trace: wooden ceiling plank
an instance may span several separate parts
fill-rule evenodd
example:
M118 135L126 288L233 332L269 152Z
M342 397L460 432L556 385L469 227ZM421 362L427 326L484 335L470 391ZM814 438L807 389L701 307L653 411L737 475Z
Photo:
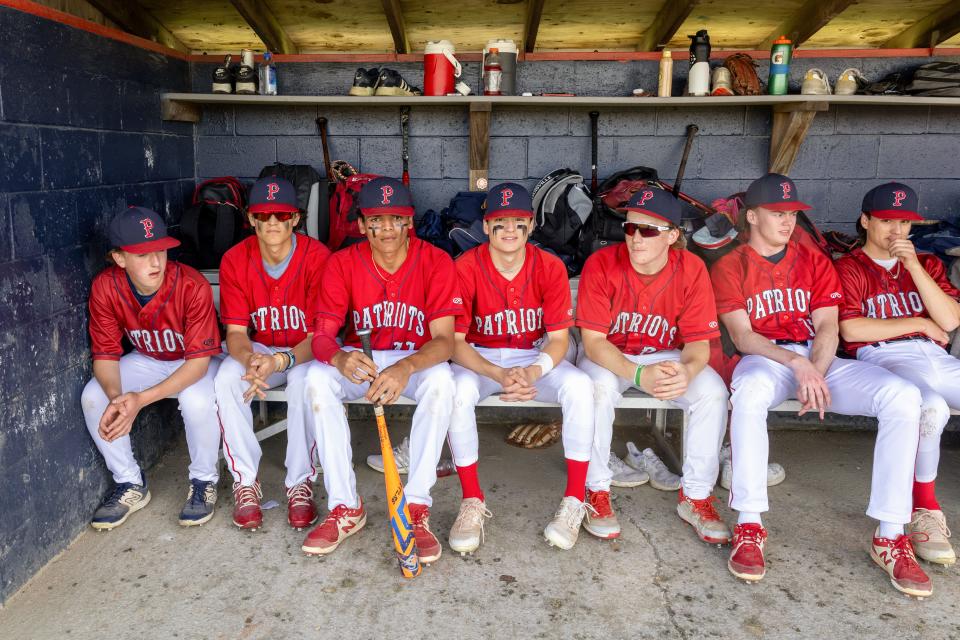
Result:
M960 2L948 2L945 6L921 19L909 28L893 37L882 44L880 48L921 48L928 47L932 48L960 33Z
M115 23L128 32L140 37L151 40L168 47L184 53L190 53L189 49L171 32L152 15L133 0L88 0L91 5L103 14L106 18Z
M781 23L763 42L758 45L757 49L766 50L770 48L775 40L784 34L792 40L794 48L800 45L810 38L834 18L850 6L856 0L808 0L796 12Z
M661 51L677 32L695 7L699 4L701 0L667 0L647 30L642 34L641 39L637 47L637 51Z
M545 0L528 0L527 7L523 41L524 43L524 51L527 53L533 53L535 48L538 33L542 17Z
M393 37L396 53L401 54L406 54L410 53L409 42L406 28L400 4L400 0L382 0L383 9Z
M268 51L283 54L299 54L299 49L280 24L273 13L262 0L229 0L245 21L258 36Z

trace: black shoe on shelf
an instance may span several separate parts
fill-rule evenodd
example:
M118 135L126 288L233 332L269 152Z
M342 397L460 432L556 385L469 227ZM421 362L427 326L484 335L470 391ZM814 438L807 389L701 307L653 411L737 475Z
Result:
M376 88L378 78L380 74L380 68L375 68L365 69L361 67L357 69L351 89L349 91L349 95L354 96L373 96Z
M396 70L385 69L381 69L377 82L375 93L378 96L418 96L422 95L421 90L408 84Z
M237 69L235 75L235 94L257 94L258 90L259 80L257 71L252 67L245 65L240 65Z
M231 65L232 56L228 54L225 57L223 64L216 67L213 73L212 88L212 92L216 94L231 94L234 90L234 69Z

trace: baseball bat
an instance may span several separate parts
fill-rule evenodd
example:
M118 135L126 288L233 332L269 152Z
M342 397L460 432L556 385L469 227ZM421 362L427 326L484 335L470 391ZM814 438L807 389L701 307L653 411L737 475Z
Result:
M421 570L416 543L411 523L411 519L393 452L382 405L375 401L374 409L382 454L388 511L388 518L399 565L404 578L412 578L418 576ZM358 329L356 332L361 341L364 354L372 360L371 329Z
M598 187L598 125L599 111L591 111L589 114L591 122L591 169L592 173L591 180L591 193L595 195Z
M320 132L324 161L324 165L328 180L332 184L336 182L336 179L332 171L329 151L328 146L327 117L320 116L316 120Z
M680 189L689 155L692 147L693 139L697 133L699 128L696 124L688 124L686 131L687 137L682 157L678 171L676 181L673 187L673 195L679 198Z
M400 116L401 120L402 146L402 183L407 187L410 183L410 179L408 167L409 155L409 129L410 107L406 106L401 108Z

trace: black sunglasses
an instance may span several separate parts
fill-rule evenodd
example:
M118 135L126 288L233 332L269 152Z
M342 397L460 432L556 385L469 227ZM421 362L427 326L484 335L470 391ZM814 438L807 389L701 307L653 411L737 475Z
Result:
M626 236L629 237L639 232L642 238L651 238L659 236L663 232L668 231L673 227L647 224L643 223L627 222L623 222L621 225Z

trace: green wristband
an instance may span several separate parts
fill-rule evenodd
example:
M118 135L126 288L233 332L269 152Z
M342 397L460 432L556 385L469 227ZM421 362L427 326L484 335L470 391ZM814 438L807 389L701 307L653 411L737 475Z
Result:
M640 378L645 365L642 364L637 367L634 378L635 384L638 387L640 387Z

